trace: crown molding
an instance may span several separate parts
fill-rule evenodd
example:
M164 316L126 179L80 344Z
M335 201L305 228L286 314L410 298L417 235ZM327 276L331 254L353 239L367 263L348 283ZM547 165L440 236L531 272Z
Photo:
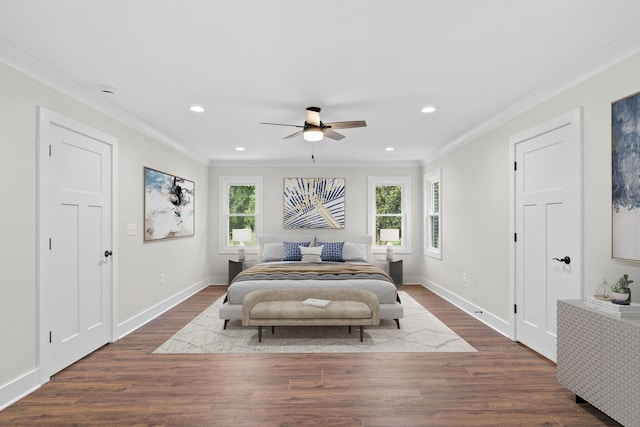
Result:
M206 164L202 157L186 149L178 142L161 131L128 112L105 99L97 93L91 91L81 86L44 64L19 50L0 40L0 62L53 89L139 132L144 135L185 155L201 163Z
M533 91L516 103L496 114L484 122L464 133L447 144L433 156L422 159L420 163L423 167L452 151L486 134L522 114L532 109L623 61L640 52L640 30L631 33L600 52L592 56L575 67L561 75L547 84Z
M516 103L494 115L484 122L455 138L434 154L415 161L373 161L369 162L349 161L338 161L311 165L321 167L423 167L452 151L484 135L520 115L639 52L640 52L640 30L628 34L628 35L545 85L533 91ZM289 167L300 166L300 160L282 161L264 161L260 160L244 161L206 160L203 155L189 151L177 141L158 129L105 99L98 94L79 85L47 66L0 40L0 61L28 76L78 101L158 142L175 150L202 164L220 167L254 166L275 167Z
M421 166L419 161L333 161L319 161L315 163L309 161L297 159L282 161L284 160L244 160L240 161L228 160L213 160L209 162L209 166L214 167L281 167L328 168L332 167L367 168L391 168L406 167L417 168Z

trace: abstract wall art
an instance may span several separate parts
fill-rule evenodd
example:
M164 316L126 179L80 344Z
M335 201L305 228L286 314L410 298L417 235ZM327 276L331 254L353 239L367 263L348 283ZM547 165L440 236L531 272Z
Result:
M617 258L636 261L640 261L640 197L640 93L635 94L612 103L612 257Z
M284 178L284 229L301 228L331 228L342 229L345 225L345 178Z
M145 197L144 202L145 222L144 226L145 230L144 237L145 241L155 240L194 235L194 217L195 187L194 182L146 167L144 167L144 187Z

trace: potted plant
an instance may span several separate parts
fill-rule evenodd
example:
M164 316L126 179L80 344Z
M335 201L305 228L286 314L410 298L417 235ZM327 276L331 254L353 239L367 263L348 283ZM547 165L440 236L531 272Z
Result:
M613 296L613 302L618 303L629 303L631 291L628 285L635 281L628 279L628 274L624 274L623 276L618 279L618 281L611 285L611 289Z

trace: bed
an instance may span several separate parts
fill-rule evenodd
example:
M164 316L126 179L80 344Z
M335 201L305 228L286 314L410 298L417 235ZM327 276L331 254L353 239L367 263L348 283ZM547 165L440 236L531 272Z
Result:
M257 248L257 263L238 274L231 283L219 312L219 317L224 320L224 329L231 320L242 320L242 303L246 295L254 290L267 289L343 288L360 289L375 292L380 304L380 320L394 320L398 328L404 312L394 282L383 270L373 264L370 236L306 234L297 235L264 235L258 237Z

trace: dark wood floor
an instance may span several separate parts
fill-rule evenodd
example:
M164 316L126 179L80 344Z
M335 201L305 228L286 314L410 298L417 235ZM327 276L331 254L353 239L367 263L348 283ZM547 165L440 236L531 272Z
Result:
M404 286L405 290L476 348L478 353L259 354L153 355L152 351L225 292L225 287L210 287L121 340L106 346L56 375L40 389L0 412L0 426L110 425L143 426L286 426L303 425L350 426L617 426L615 422L588 405L576 405L573 394L557 384L555 364L523 346L507 339L420 286Z

